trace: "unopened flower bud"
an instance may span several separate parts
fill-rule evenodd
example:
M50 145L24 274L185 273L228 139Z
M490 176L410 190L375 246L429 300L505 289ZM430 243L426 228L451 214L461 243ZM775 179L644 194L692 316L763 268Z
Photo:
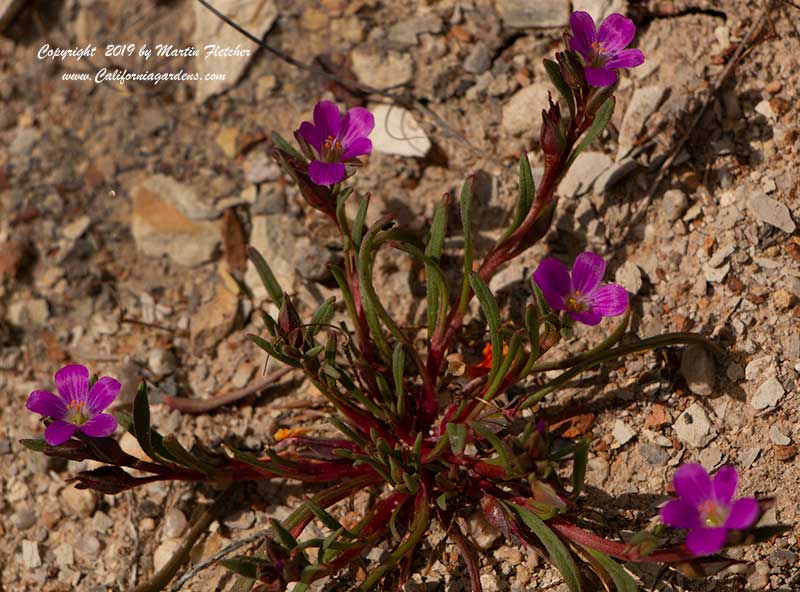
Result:
M284 293L283 301L279 312L278 321L278 326L281 336L287 344L295 347L299 346L302 340L302 336L299 331L301 324L301 320L296 309L289 298L288 294Z
M548 97L549 103L549 110L542 110L542 117L543 121L541 130L540 143L543 152L547 155L560 156L563 152L565 147L566 141L562 126L562 118L558 104L553 102L551 97Z
M574 89L581 88L586 85L584 68L577 53L570 51L556 53L556 58L563 78L567 85Z

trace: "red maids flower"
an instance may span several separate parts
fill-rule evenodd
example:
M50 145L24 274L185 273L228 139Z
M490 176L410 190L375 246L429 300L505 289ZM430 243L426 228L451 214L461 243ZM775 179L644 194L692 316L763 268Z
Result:
M60 397L48 391L36 390L30 393L26 406L29 410L54 420L45 430L45 441L52 446L58 446L70 439L78 429L87 436L100 438L111 435L117 427L117 420L111 415L102 412L113 402L122 387L119 382L109 377L102 377L89 389L89 370L81 365L67 365L55 374L55 383Z
M308 168L309 177L316 185L327 186L333 185L343 180L346 174L345 162L353 161L356 157L369 154L373 148L368 136L374 127L374 116L367 110L358 106L349 110L343 117L335 103L328 101L320 101L315 106L313 115L314 123L303 122L298 131L301 138L315 150L318 158L312 161Z
M605 272L606 264L602 258L590 252L585 252L576 257L571 274L566 269L557 259L549 258L542 261L533 275L534 280L541 290L548 305L555 310L566 310L574 320L587 325L598 325L603 317L610 317L622 315L628 309L628 295L624 288L616 284L601 285L600 282Z
M636 27L630 19L618 13L611 14L603 21L598 29L589 13L581 11L571 13L570 20L572 35L569 41L570 49L579 53L584 58L586 81L591 85L597 87L609 86L615 83L618 77L616 70L623 68L631 68L641 65L644 60L644 54L638 49L626 49L636 33Z
M700 556L715 554L723 548L729 530L740 530L749 528L757 521L760 512L757 500L751 497L733 500L738 480L738 473L733 466L728 465L721 467L712 480L708 473L699 463L689 463L681 466L676 472L673 479L674 488L679 498L667 502L661 509L661 518L664 523L675 528L690 529L685 542L689 553Z

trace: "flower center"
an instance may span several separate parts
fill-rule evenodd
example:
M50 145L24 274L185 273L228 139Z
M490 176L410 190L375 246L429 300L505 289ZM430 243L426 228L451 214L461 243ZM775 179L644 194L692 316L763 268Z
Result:
M582 312L586 311L588 307L586 302L583 300L581 291L577 290L575 292L566 298L565 303L567 309L573 312Z
M591 44L591 47L594 53L599 56L606 55L608 51L604 42L600 41L596 41Z
M703 524L708 527L718 527L724 525L728 513L727 509L714 502L713 500L709 499L701 503L698 508L700 512Z
M78 426L82 426L90 419L89 414L84 401L72 400L67 405L67 414L65 418L67 422L71 423Z
M325 162L336 162L341 161L344 150L342 143L339 139L329 135L323 142L321 158Z

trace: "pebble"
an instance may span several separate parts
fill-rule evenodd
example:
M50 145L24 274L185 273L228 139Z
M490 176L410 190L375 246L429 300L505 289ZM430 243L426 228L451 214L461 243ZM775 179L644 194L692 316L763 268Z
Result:
M614 424L612 431L612 435L617 442L616 447L621 447L635 437L636 432L627 425L626 423L619 419L617 419Z
M751 213L760 221L771 225L790 234L795 231L796 225L787 206L781 203L761 192L753 192L746 203Z
M768 558L769 564L774 567L778 567L795 566L797 561L797 554L787 549L779 549L772 550Z
M47 324L49 317L49 308L47 300L40 298L35 298L12 302L8 308L8 319L11 324L20 327L42 328Z
M502 534L498 528L489 522L481 511L475 511L465 521L465 533L476 545L480 549L485 551L492 547L495 542L500 538Z
M18 510L11 515L10 519L13 526L19 530L26 530L35 524L37 520L37 517L35 513L29 510Z
M94 494L91 490L83 489L78 489L73 486L69 486L61 492L60 496L66 508L72 515L76 515L80 517L88 517L92 515L96 507L96 499Z
M102 511L96 511L92 518L92 523L95 530L100 533L106 533L112 529L114 525L114 521L112 519L109 515Z
M722 460L722 453L720 449L716 447L709 447L701 451L699 455L699 460L705 469L710 472L720 464Z
M532 133L538 128L531 113L537 113L546 108L548 103L549 86L543 83L534 83L516 92L503 107L501 125L508 132L514 134L526 131Z
M229 528L236 530L246 530L252 527L256 519L255 513L250 510L244 510L233 513L224 520L224 524Z
M177 551L181 544L180 539L167 539L158 546L155 550L153 560L154 569L158 571L161 569L167 564Z
M791 444L791 439L782 432L780 428L776 425L772 424L769 429L769 437L772 443L782 446L787 446Z
M672 426L680 440L690 447L695 448L702 448L712 440L714 436L712 424L704 408L697 403L694 403L681 414Z
M217 286L214 297L199 308L196 314L192 316L190 328L190 337L193 348L197 351L209 350L214 347L232 331L236 321L239 305L239 297L221 286Z
M185 530L187 525L187 520L183 512L176 508L170 508L165 513L163 520L163 535L167 538L177 538L181 536Z
M463 67L466 72L474 74L481 74L487 71L491 66L491 55L487 46L483 42L478 42L473 46L463 63Z
M618 142L619 146L616 160L619 161L627 155L633 147L648 119L656 110L660 104L667 88L659 85L654 85L636 89L633 94L620 126Z
M101 543L97 537L93 535L85 535L83 536L79 536L74 546L75 551L80 555L88 559L96 559L101 547Z
M777 115L770 105L770 101L766 100L761 100L755 107L755 111L769 120L773 121L777 119Z
M372 142L373 148L376 152L398 156L417 157L424 157L431 148L432 144L426 133L418 123L410 111L400 107L389 105L375 105L370 108L375 118L375 127L370 137Z
M480 575L480 580L481 586L484 592L500 592L500 586L498 578L495 574L491 573L485 573Z
M761 452L761 448L756 446L741 452L739 456L739 461L741 465L747 468L751 466L756 460Z
M634 262L628 260L615 272L615 281L631 294L635 295L640 291L643 285L641 270Z
M661 201L661 212L666 220L670 222L674 222L680 218L688 204L688 199L685 193L678 189L670 189L665 192Z
M612 166L613 161L609 156L601 152L589 151L591 152L581 152L576 159L559 185L558 190L560 195L564 197L571 197L581 195L591 190L595 182L608 168Z
M38 545L35 541L23 540L22 543L22 561L26 568L33 569L40 567L42 564L41 558L39 552Z
M392 51L383 54L370 48L361 47L351 52L352 70L360 82L368 86L378 89L394 87L408 83L413 77L413 61L410 53L404 53Z
M65 542L56 547L53 551L55 558L56 565L60 567L68 567L74 564L74 550L71 544Z
M784 397L785 391L781 383L774 377L768 379L760 386L751 400L749 405L758 410L776 406L779 401Z
M651 466L666 466L669 459L669 455L662 447L651 444L642 444L637 448L640 454Z
M177 368L178 361L172 350L160 348L155 348L150 350L148 357L148 367L157 380L174 372Z
M72 222L66 225L61 228L61 234L67 239L73 241L78 239L84 234L91 224L91 219L85 215L78 218Z
M706 396L713 394L716 377L716 366L713 356L709 350L701 345L689 345L683 351L681 360L680 373L686 379L688 388L694 393L699 395Z
M505 25L511 28L530 28L559 27L566 26L568 22L570 7L568 0L496 0L495 7Z

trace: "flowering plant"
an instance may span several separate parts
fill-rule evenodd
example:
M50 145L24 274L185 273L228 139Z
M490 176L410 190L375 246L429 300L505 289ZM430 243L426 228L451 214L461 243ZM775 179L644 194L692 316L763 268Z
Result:
M726 543L758 540L775 532L752 527L762 510L753 497L732 502L737 474L731 467L720 470L713 480L697 465L685 465L674 475L678 498L661 509L664 524L691 530L685 543L667 537L659 524L623 542L600 535L583 491L590 441L570 440L546 423L545 398L588 370L633 353L682 344L714 346L698 335L679 333L623 342L630 316L627 292L616 284L601 285L606 262L593 252L578 255L570 273L557 259L543 259L534 275L522 326L502 321L500 307L487 285L494 272L544 237L552 223L558 183L580 152L598 137L613 115L615 69L642 63L639 50L625 50L636 29L625 17L612 14L597 31L587 14L575 13L569 48L544 64L568 114L552 98L542 116L541 144L545 170L537 191L527 157L520 158L519 198L508 228L478 262L472 240L472 179L466 181L460 194L460 217L464 240L462 281L452 290L442 269L449 197L437 206L426 240L397 227L391 214L366 225L370 197L360 197L355 219L347 217L346 206L357 194L343 183L359 157L370 153L373 117L360 107L342 114L334 103L322 101L295 134L301 150L275 135L275 159L296 182L307 203L331 219L342 235L343 266L330 269L340 289L348 322L333 323L337 303L328 299L307 321L301 318L290 296L282 290L265 259L251 248L250 257L279 313L275 316L262 312L266 334L248 337L271 357L304 375L328 400L336 436L309 436L298 429L261 455L225 446L218 452L198 443L189 451L173 436L163 436L151 427L146 385L140 387L130 416L120 416L120 423L135 436L149 460L143 461L123 452L111 435L116 424L102 414L120 388L117 382L103 377L90 388L88 369L70 365L55 376L61 397L41 391L31 393L28 408L51 419L43 440L27 440L26 445L49 455L99 461L102 466L77 474L77 486L113 494L158 479L208 482L224 489L246 481L284 477L321 487L283 521L272 520L272 531L255 554L225 560L226 565L246 578L239 589L303 591L320 578L333 575L385 540L393 549L358 581L357 589L365 592L391 584L400 588L414 568L414 554L434 520L461 551L473 592L482 590L475 548L462 527L463 519L477 507L511 544L528 546L546 555L559 570L569 590L638 589L634 579L618 562L651 562L702 575L734 562L718 555ZM413 258L425 269L427 322L421 334L400 326L379 299L372 279L376 256L387 247ZM574 322L596 326L605 317L621 317L606 339L579 355L554 360L546 358ZM473 297L477 299L489 335L482 362L471 366L447 365L453 355L467 353L461 332ZM331 506L365 488L374 488L378 499L359 520L343 524L332 514ZM178 556L140 590L154 590L166 585L211 517L201 518ZM324 538L302 537L315 519L329 530Z

